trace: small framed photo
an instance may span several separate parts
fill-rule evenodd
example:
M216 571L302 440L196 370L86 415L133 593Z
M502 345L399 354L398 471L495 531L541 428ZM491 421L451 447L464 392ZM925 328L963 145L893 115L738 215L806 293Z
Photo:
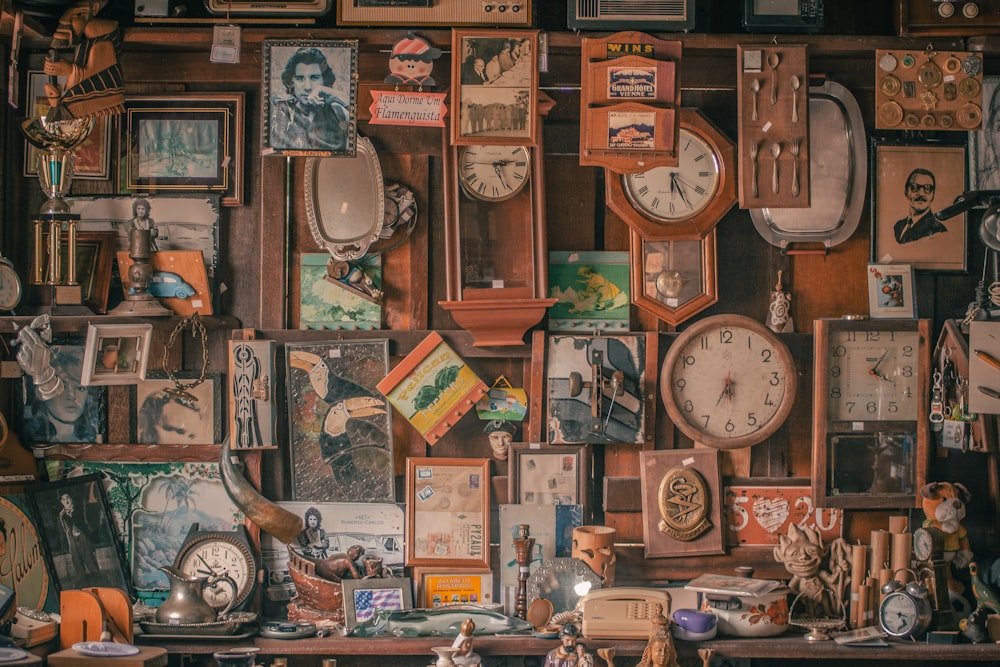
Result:
M104 180L109 178L111 172L113 123L116 116L107 115L97 120L91 133L74 151L74 179L87 180ZM49 75L40 70L30 70L26 73L27 87L26 116L44 116L50 107L44 91ZM37 157L40 150L29 142L25 141L23 176L32 177L37 175ZM58 77L60 86L66 83L64 77Z
M538 142L536 129L538 77L537 55L538 31L503 31L481 29L477 30L452 30L452 104L454 115L451 125L451 137L453 145L498 144L534 145Z
M463 567L489 569L489 459L437 458L407 458L406 479L406 566Z
M348 633L360 624L371 620L375 615L375 610L399 611L413 608L412 586L410 578L406 577L399 578L347 579L342 580L345 618L345 623Z
M415 595L414 599L416 607L429 609L456 604L468 604L487 605L494 603L493 590L493 573L487 569L457 570L453 568L439 568L413 567L412 573Z
M914 289L914 274L912 266L892 264L868 264L867 272L870 314L871 318L913 318L917 317Z
M967 214L963 212L946 220L939 220L934 213L952 204L957 197L966 191L966 149L964 145L951 145L927 141L918 144L883 141L875 141L872 152L872 204L871 262L883 264L909 264L916 270L950 271L961 272L967 269Z
M132 96L126 99L124 136L127 188L137 192L186 191L207 191L220 193L222 205L237 206L243 203L244 92L230 93L196 93L149 97Z
M590 448L586 445L542 446L536 443L515 443L510 450L508 480L510 502L531 505L587 505L587 483L590 478Z
M289 40L265 39L262 43L263 86L262 121L262 154L267 155L308 156L355 156L357 147L358 40Z
M135 384L144 380L146 374L152 330L152 324L121 325L117 324L96 325L91 323L88 327L88 334L84 356L81 383L85 386Z
M203 382L186 390L195 400L186 400L169 391L175 387L175 383L163 371L149 372L144 381L132 386L130 390L131 425L132 441L139 444L214 444L221 442L222 374L207 374ZM175 377L186 385L198 377L200 373L189 371L174 372Z
M36 519L43 550L56 591L94 587L115 587L132 594L132 583L127 571L123 554L117 536L100 474L93 473L26 488L27 499Z

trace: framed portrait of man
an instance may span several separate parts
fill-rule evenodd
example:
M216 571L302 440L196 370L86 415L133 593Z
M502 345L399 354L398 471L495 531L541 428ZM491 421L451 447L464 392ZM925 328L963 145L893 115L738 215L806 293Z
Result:
M957 197L966 191L966 149L964 145L928 142L922 142L918 145L897 142L877 141L873 143L871 172L873 176L871 254L872 262L883 264L910 264L915 270L936 271L966 271L967 252L966 213L944 220L937 219L936 213L951 205Z
M355 156L357 132L358 40L288 40L264 39L262 45L263 90L262 119L262 154L294 156Z

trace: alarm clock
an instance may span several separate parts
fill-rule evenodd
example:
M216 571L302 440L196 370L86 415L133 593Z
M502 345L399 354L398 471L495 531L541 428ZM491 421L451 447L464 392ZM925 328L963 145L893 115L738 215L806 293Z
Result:
M878 608L878 618L880 626L887 635L898 638L919 638L929 629L932 618L932 608L927 587L914 581L906 584L892 580L882 586L881 591L884 596Z

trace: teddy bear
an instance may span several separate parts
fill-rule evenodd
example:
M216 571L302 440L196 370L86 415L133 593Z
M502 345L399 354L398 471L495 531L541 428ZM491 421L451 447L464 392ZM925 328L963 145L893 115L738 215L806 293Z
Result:
M973 556L965 527L962 522L966 515L966 505L971 499L971 495L963 484L947 482L932 482L923 486L919 492L922 508L926 517L922 527L934 527L944 535L944 558L958 568L967 567L972 560ZM962 585L949 576L949 589L961 594Z

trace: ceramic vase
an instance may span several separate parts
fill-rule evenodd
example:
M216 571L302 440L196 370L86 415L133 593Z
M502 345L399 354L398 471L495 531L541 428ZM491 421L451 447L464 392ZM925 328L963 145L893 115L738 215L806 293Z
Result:
M440 647L432 647L431 650L434 651L437 656L436 662L434 663L435 667L457 667L453 658L459 649L451 646L444 646Z
M614 585L616 558L615 547L616 529L609 527L592 525L574 528L572 542L572 556L582 561L596 573L603 578L603 587L610 587Z

